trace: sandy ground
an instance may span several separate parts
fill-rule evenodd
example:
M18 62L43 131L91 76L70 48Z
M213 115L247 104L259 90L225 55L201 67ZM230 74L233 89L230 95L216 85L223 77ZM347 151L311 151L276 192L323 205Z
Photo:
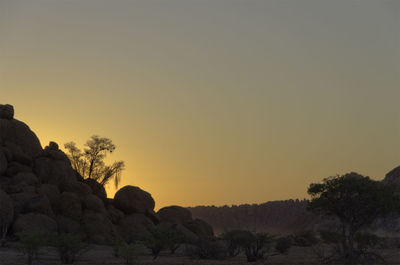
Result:
M134 264L143 265L216 265L238 265L243 264L268 265L306 265L321 264L317 261L316 256L311 248L303 247L293 247L287 255L280 255L271 257L266 260L254 263L248 263L243 255L234 258L223 260L199 260L186 257L181 254L177 254L172 256L164 253L154 261L150 255L141 255ZM120 265L125 264L123 259L114 257L112 248L105 246L92 246L89 251L82 255L75 264L86 265ZM8 247L4 248L0 248L0 265L18 265L27 264L27 260L26 256L13 247ZM54 249L50 248L45 248L40 253L39 260L35 260L33 264L40 265L56 265L61 263ZM387 250L383 255L391 265L395 264L400 265L400 252L397 250Z

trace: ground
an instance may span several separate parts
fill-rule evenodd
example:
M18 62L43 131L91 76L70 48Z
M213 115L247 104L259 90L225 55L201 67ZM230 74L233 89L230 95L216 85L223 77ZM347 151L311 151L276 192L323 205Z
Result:
M142 265L214 265L239 265L243 264L268 265L315 265L320 264L317 260L315 253L315 249L308 247L293 247L287 255L280 255L271 257L266 261L254 263L247 263L245 257L241 256L224 260L201 260L188 258L181 254L177 254L172 256L165 253L155 260L149 255L143 255L139 257L135 264ZM91 246L90 250L81 256L75 264L82 265L121 265L125 264L124 260L113 256L113 248L105 246ZM0 265L18 265L27 264L27 258L13 246L0 248ZM36 265L56 265L61 263L54 249L50 248L44 248L41 252L38 260L33 263ZM396 248L391 250L385 250L383 254L390 265L400 264L400 254Z

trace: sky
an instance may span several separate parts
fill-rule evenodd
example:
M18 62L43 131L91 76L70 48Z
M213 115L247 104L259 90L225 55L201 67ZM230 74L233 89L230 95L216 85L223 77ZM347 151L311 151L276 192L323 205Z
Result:
M117 0L0 0L0 103L14 105L16 118L28 124L45 146L52 140L60 145L73 140L81 147L94 134L112 139L117 148L107 161L124 160L126 164L120 187L133 184L151 193L158 208L169 205L191 206L254 203L295 198L306 198L308 185L329 176L354 171L381 180L388 171L400 164L400 1L394 0L300 0L147 0L139 1ZM108 194L111 198L116 191L110 184Z

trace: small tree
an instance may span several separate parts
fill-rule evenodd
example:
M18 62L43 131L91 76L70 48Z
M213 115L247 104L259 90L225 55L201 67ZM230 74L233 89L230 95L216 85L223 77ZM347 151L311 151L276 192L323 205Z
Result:
M238 255L240 253L245 241L248 237L249 236L248 231L240 230L232 230L225 233L221 236L222 238L225 242L227 247L228 253L230 257L234 257Z
M78 257L89 250L89 245L83 242L79 236L71 234L60 234L52 238L52 243L56 249L63 264L73 264Z
M248 262L254 262L261 259L264 259L264 255L270 246L270 245L273 241L273 237L272 236L267 234L268 233L258 233L254 234L248 231L245 231L242 238L242 248L244 249L246 257Z
M372 180L368 177L365 177L356 173L350 173L345 175L327 178L323 180L323 183L314 183L309 186L308 191L312 198L308 205L308 209L322 216L336 216L341 224L341 243L344 255L344 263L352 265L356 263L360 256L355 250L354 245L354 236L360 229L369 225L377 218L386 215L399 209L399 198L396 196L391 188L384 185L380 182Z
M17 236L19 239L20 246L19 249L23 254L27 255L27 263L30 265L32 264L34 259L38 259L39 254L39 250L45 245L47 241L47 237L41 234L33 232L22 232L17 234Z
M75 142L67 142L64 146L67 151L67 154L71 162L72 167L84 178L94 179L104 186L111 180L114 179L114 184L117 189L120 181L121 173L124 169L125 165L123 161L117 161L110 165L105 165L104 160L106 156L114 151L116 147L109 138L105 138L94 135L86 143L83 152L81 149L77 148Z
M286 255L289 251L292 245L292 241L291 238L287 237L282 237L277 239L275 245L275 249L278 253Z

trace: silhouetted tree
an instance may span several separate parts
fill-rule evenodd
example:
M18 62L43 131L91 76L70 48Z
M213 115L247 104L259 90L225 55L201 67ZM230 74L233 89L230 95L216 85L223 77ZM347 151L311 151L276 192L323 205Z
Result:
M123 161L119 161L115 162L111 165L105 165L104 160L107 154L113 152L116 147L109 138L105 138L93 135L86 143L83 151L77 147L74 142L67 142L64 146L67 151L67 154L71 162L72 167L83 177L93 179L97 181L104 186L113 178L115 187L117 188L120 181L121 173L124 170L125 166Z
M336 216L341 224L341 243L344 255L344 264L356 264L361 257L362 253L356 252L354 247L355 235L360 229L371 224L376 218L385 216L390 213L399 210L399 199L390 187L383 185L381 182L372 180L368 177L365 177L356 173L351 173L341 176L331 177L324 179L322 183L314 183L309 186L308 193L312 196L312 200L309 202L308 209L320 215L331 216Z

